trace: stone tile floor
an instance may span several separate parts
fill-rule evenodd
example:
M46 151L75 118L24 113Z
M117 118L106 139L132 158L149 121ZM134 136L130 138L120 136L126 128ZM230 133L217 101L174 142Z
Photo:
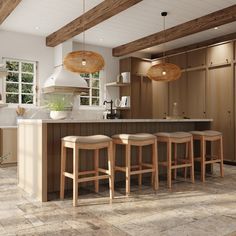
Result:
M205 185L198 180L193 184L179 180L174 184L172 190L166 189L165 182L161 182L159 191L155 194L149 186L143 186L141 191L136 186L132 186L132 193L129 198L123 197L124 188L119 188L112 204L109 203L108 195L108 191L103 191L99 194L90 193L86 194L82 194L79 198L79 206L73 209L71 197L63 201L56 200L45 203L41 203L30 197L17 187L16 171L16 167L0 168L0 235L82 235L86 236L90 235L115 236L132 235L165 236L169 235L180 236L216 236L220 235L231 236L236 236L236 166L231 166L225 165L225 178L219 178L219 171L217 165L213 176L208 176Z

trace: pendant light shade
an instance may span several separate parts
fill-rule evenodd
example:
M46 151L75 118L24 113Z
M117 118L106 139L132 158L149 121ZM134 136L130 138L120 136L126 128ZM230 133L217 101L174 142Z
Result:
M85 32L84 28L85 20L83 20L83 45L82 43L83 49L80 51L75 51L70 53L64 58L64 62L63 63L66 69L72 72L79 73L94 73L99 71L104 68L104 64L105 64L103 57L99 54L95 52L85 50ZM83 17L85 13L85 0L83 0Z
M167 82L179 79L181 75L181 71L179 67L177 65L170 63L161 63L154 65L148 70L147 75L150 79L157 81L162 81Z
M99 54L95 52L89 51L75 51L68 54L67 55L64 59L64 65L67 70L78 73L94 73L103 69L105 63L103 57Z
M165 16L167 16L167 12L163 12L162 11L161 16L163 16L163 20L164 36L164 45L163 58L163 62L160 63L152 66L149 69L147 73L147 76L151 79L156 81L160 81L167 82L176 80L180 78L181 74L181 70L177 65L170 63L166 63L165 60Z

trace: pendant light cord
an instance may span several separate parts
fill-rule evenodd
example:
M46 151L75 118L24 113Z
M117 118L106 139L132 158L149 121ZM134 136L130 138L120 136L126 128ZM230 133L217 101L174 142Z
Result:
M165 54L166 44L166 36L165 23L165 19L166 15L164 13L163 16L163 26L164 32L163 31L164 35L163 52L163 56L164 62L165 64L165 60L166 52Z

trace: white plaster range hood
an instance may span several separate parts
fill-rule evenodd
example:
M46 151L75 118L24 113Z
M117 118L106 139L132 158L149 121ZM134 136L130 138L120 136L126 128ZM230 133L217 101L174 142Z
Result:
M65 70L63 66L61 66L56 68L54 72L45 82L43 88L43 93L64 93L83 94L87 94L89 90L87 83L79 74L73 73L66 70Z
M69 52L73 51L73 44L72 40L69 40L59 45L54 48L54 65L55 69L53 73L45 82L43 86L42 92L45 93L65 93L81 94L86 94L90 91L89 90L87 83L84 78L81 77L78 73L74 73L66 70L63 66L63 62L64 58Z

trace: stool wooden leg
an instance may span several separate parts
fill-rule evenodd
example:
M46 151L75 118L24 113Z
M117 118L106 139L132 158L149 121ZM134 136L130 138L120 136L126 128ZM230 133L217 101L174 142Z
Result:
M172 145L171 141L168 141L167 144L167 175L168 187L171 188L171 180L172 182L171 177L172 170L171 167L172 164L171 163L171 158L172 152L171 148L172 150L171 145Z
M219 143L220 149L220 151L219 156L221 160L220 165L220 169L221 177L224 177L223 160L223 139L221 136L220 141L220 145Z
M187 161L187 157L190 156L190 152L188 147L188 143L186 143L185 146L185 158ZM184 175L185 181L187 178L187 169L188 171L187 167L184 167Z
M203 136L200 140L201 152L201 178L202 182L205 182L205 170L206 164L205 166L206 151L206 143L204 138Z
M65 178L64 174L66 166L66 147L64 146L64 142L62 142L61 145L61 174L60 189L60 199L63 200L64 198L65 182Z
M158 189L159 185L158 167L158 156L157 143L155 140L155 142L152 146L152 161L153 165L152 169L154 169L154 172L152 172L153 180L152 179L153 189L156 191Z
M113 149L112 145L113 146L112 142L109 143L108 152L107 150L108 154L108 161L109 177L109 185L110 199L113 199L114 197L114 162Z
M193 155L194 157L193 150L193 141L192 137L190 142L189 143L189 147L190 145L189 150L189 155L191 163L190 172L191 176L191 180L193 184L195 182L194 173L194 159Z
M174 147L174 164L177 165L177 145L175 142ZM174 169L174 179L178 178L177 177L177 169Z
M75 143L73 150L73 206L77 206L78 204L78 163L79 155L79 151L76 144Z
M95 149L94 152L94 162L95 176L97 177L99 174L98 170L99 166L99 149ZM99 181L97 178L95 181L95 192L98 193L99 191Z
M130 170L131 154L131 148L130 144L127 144L126 147L126 155L125 153L126 159L126 195L128 196L130 193Z
M142 147L140 146L138 147L138 151L139 165L139 170L142 170ZM142 174L139 174L138 179L138 184L140 188L142 185Z

